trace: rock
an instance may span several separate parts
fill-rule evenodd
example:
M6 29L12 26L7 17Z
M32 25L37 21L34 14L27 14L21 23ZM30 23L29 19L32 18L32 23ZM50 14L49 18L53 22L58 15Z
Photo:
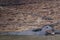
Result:
M43 1L39 3L37 2L37 3L33 3L33 4L27 4L27 5L17 5L17 6L0 6L0 24L4 24L5 25L3 28L3 25L2 26L0 26L1 28L0 28L0 31L23 31L23 30L29 30L29 29L41 28L43 25L52 24L55 23L60 20L60 15L59 14L60 14L59 8L60 6L57 7L58 4L60 4L60 3L58 3L58 1L52 1L52 2L51 1ZM58 27L59 25L57 26L56 27ZM52 10L54 10L52 11ZM27 1L28 2L28 1ZM34 2L35 2L35 1ZM6 26L6 27L5 26ZM55 27L55 26L54 27ZM4 30L3 30L4 29Z

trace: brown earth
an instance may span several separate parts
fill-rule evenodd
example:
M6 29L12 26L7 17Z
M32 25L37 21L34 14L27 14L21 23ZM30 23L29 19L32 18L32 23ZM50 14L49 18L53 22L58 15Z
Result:
M32 29L36 28L40 28L45 25L50 24L52 24L59 23L55 25L57 26L54 26L55 29L60 30L60 1L44 1L40 2L39 3L37 2L38 3L27 4L14 6L0 6L0 31L20 31Z

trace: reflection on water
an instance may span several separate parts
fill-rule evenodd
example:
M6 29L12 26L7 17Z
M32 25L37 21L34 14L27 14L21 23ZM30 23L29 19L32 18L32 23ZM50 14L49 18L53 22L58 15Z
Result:
M54 33L53 28L48 25L43 26L41 29L38 29L28 30L21 32L0 32L0 35L46 35L47 33L53 34ZM49 31L50 32L48 32L48 31Z
M31 30L26 30L28 31L18 32L1 32L0 34L3 35L45 35L45 32L39 31L35 32Z

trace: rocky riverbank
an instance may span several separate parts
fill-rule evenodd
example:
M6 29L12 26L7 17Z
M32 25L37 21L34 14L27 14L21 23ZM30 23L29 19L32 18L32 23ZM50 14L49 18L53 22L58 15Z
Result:
M40 28L45 25L51 24L55 24L55 26L52 26L55 28L53 29L60 30L60 1L41 1L43 2L29 4L19 5L12 6L14 5L10 6L0 6L0 31L4 31L2 32L7 31L22 31L32 29Z

